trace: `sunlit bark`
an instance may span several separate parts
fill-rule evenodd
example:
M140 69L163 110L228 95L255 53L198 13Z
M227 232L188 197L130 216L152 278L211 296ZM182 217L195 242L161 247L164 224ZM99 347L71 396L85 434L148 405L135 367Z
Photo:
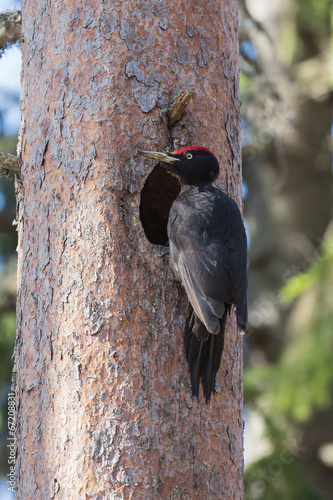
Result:
M158 498L243 499L242 349L233 314L228 323L225 353L217 379L218 392L209 406L191 399L188 373L182 345L182 333L185 297L180 285L176 283L162 250L147 239L140 220L140 194L152 165L137 155L136 149L163 150L174 143L182 145L200 144L211 148L221 161L221 182L227 192L241 202L241 178L239 132L237 1L188 2L132 1L101 2L26 0L23 5L22 125L21 129L22 181L17 185L19 234L18 325L14 375L18 407L17 452L17 498L85 498L154 499ZM193 90L193 98L180 121L170 129L164 112L181 90ZM168 190L168 177L163 182Z

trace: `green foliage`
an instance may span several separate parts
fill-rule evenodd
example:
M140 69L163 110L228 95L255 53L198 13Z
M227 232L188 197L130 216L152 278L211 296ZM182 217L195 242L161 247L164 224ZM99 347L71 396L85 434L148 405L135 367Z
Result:
M16 319L15 312L8 312L0 315L0 394L6 393L10 383L13 364L12 357L15 339ZM4 401L0 401L0 430L4 430L6 423L6 418L7 400L5 396Z
M240 75L240 94L242 98L242 101L248 97L252 88L253 83L252 82L250 78L243 72L241 72Z
M333 343L332 327L333 323L333 238L329 238L324 242L322 255L307 271L292 278L282 290L280 296L285 304L298 298L298 308L296 307L296 318L300 318L301 324L291 341L286 347L280 360L273 366L259 366L247 371L244 384L245 392L250 400L263 393L268 394L272 411L287 415L296 422L303 422L309 419L314 410L329 407L332 403L331 398L333 382L333 365L332 361ZM303 318L308 319L304 325Z
M15 216L15 198L14 175L12 180L6 178L3 175L0 179L0 253L1 259L6 263L15 252L17 244L17 235L14 227L11 223ZM16 151L17 137L8 137L4 136L0 138L0 149L5 151L16 156Z
M293 455L289 452L287 448L275 451L271 454L250 465L246 470L245 475L245 500L294 500L298 499L307 500L324 500L324 497L311 485L311 481L305 476L304 472Z
M3 390L5 384L11 380L11 374L13 365L12 358L13 351L15 339L16 319L15 312L10 311L5 313L0 316L0 390Z
M265 427L265 445L270 446L266 456L248 466L245 473L245 499L253 500L323 500L323 496L314 485L317 480L301 467L307 457L297 446L297 439L307 423L307 429L314 425L313 417L316 411L332 407L333 369L333 237L326 238L321 255L308 269L291 279L282 290L280 296L281 304L289 309L286 315L288 340L278 362L273 365L257 365L245 371L244 388L246 404L260 414ZM282 6L280 16L270 20L278 30L272 38L278 42L272 47L277 56L277 63L273 76L265 70L264 51L260 52L261 42L258 36L252 40L258 40L259 63L262 70L254 78L241 74L241 97L244 104L243 117L245 127L243 131L244 157L254 170L262 161L267 168L275 151L269 147L287 144L286 156L291 171L302 156L297 156L296 149L291 156L287 150L291 145L287 131L295 127L295 141L303 145L302 155L317 160L309 162L308 169L322 171L324 162L319 161L321 155L327 155L329 140L329 127L322 131L317 127L318 139L304 140L308 135L303 133L314 115L315 102L326 99L329 106L331 68L329 62L330 45L333 40L333 0L301 0L288 2ZM253 273L258 281L269 287L269 272L271 268L267 264L268 275L258 277L258 270ZM318 203L313 205L310 217L321 217L322 205ZM256 209L255 227L263 227L260 210ZM263 131L272 131L274 143L267 141ZM254 260L259 255L272 255L255 247ZM252 235L252 246L262 244L257 235ZM286 177L285 195L294 188L286 184L291 180ZM258 338L267 330L274 331L264 324ZM275 211L277 207L267 202L268 210ZM277 164L282 164L281 158L284 154L282 148ZM265 80L272 86L271 91L263 84ZM279 128L286 123L282 134ZM258 261L254 263L261 272ZM288 79L293 86L286 85ZM299 96L304 103L297 102ZM309 189L309 200L313 197ZM254 289L259 283L252 283ZM274 89L278 95L275 99Z
M285 28L282 30L281 45L281 49L283 52L282 58L291 60L293 58L299 61L318 55L325 47L330 39L331 24L330 18L332 7L332 0L299 0L294 6Z
M14 346L15 338L16 317L14 311L8 311L0 315L0 440L1 444L0 453L0 471L1 475L6 475L8 466L7 462L8 452L6 447L7 415L7 395L10 390L10 382L13 365L12 356Z
M323 241L322 254L306 272L301 273L290 279L281 291L280 297L283 303L289 303L306 291L312 286L318 287L318 291L324 289L329 292L333 282L333 237L328 237Z
M10 389L11 379L11 375L13 364L12 357L15 338L16 319L15 312L15 291L16 257L17 234L12 222L15 217L15 197L14 178L11 180L1 176L0 183L0 296L0 441L1 445L0 452L0 475L6 475L8 466L7 459L8 450L6 446L7 410L7 394ZM2 136L0 139L0 149L15 155L16 151L17 137L10 137Z
M298 499L307 500L324 500L323 496L313 488L311 478L305 477L304 472L297 461L297 442L293 437L293 432L291 427L287 422L276 419L276 417L269 417L267 414L263 414L265 422L266 436L272 445L273 452L247 467L245 474L245 482L246 500L294 500Z
M247 403L261 406L265 421L266 434L272 446L272 453L249 466L246 471L246 488L248 500L273 500L277 499L290 500L301 498L305 500L318 500L324 498L308 482L297 460L297 452L290 451L290 464L281 460L287 448L285 435L296 435L297 424L308 421L316 409L328 408L332 405L333 365L332 359L333 343L332 327L333 323L333 237L328 237L324 242L321 256L316 260L308 270L292 278L282 289L280 296L284 304L289 304L294 301L292 324L293 328L291 341L285 348L279 362L272 366L258 366L245 371L244 390Z
M329 407L331 403L333 380L333 365L332 361L333 343L332 327L333 323L333 236L325 240L320 258L305 272L291 279L281 291L281 297L284 302L290 302L299 297L300 315L306 308L308 316L307 325L302 325L302 331L286 349L276 370L281 370L283 376L276 377L276 387L275 406L288 413L297 421L304 421L308 419L314 409ZM290 384L291 379L294 383Z
M329 18L330 10L332 7L332 1L322 0L301 0L298 4L298 16L299 20L302 25L317 38L327 38L327 31L329 27Z

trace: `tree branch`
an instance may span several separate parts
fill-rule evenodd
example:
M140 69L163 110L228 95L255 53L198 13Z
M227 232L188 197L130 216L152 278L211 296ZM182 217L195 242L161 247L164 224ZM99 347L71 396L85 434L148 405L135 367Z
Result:
M16 42L20 40L21 34L21 12L16 10L10 11L9 10L4 12L0 13L0 50L3 49L6 44L11 44Z
M169 127L173 126L181 117L185 110L185 109L191 100L193 96L193 91L186 91L182 90L175 100L171 106L167 111L167 113L169 120Z
M0 176L4 175L8 177L9 171L10 171L17 175L20 173L20 168L21 162L19 158L0 150Z

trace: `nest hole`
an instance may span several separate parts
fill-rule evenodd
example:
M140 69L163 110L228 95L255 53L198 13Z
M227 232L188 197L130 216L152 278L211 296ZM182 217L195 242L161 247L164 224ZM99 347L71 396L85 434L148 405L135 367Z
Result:
M180 184L177 178L170 174L162 164L157 164L147 178L145 183L141 192L140 209L140 219L146 236L151 243L159 245L166 245L168 240L167 231L167 225L170 208L180 191Z

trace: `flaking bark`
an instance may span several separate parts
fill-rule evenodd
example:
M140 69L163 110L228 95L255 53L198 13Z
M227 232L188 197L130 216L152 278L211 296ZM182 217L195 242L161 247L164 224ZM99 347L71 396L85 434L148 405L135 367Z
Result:
M193 91L186 91L186 92L182 90L170 107L167 112L169 120L169 126L172 127L176 122L180 120L186 108L190 102L193 96Z
M17 499L129 499L243 499L242 343L233 315L227 323L225 353L216 383L218 393L209 406L192 398L182 341L186 296L170 270L167 256L148 241L140 220L140 196L152 165L136 154L137 149L162 151L173 144L209 146L221 161L221 186L241 204L241 177L239 127L237 0L185 2L84 1L52 2L45 0L24 0L23 13L22 119L20 151L22 157L21 180L17 188L19 240L18 294L14 381L19 411L17 433ZM170 129L161 112L169 107L181 89L193 89L196 94L180 120Z

